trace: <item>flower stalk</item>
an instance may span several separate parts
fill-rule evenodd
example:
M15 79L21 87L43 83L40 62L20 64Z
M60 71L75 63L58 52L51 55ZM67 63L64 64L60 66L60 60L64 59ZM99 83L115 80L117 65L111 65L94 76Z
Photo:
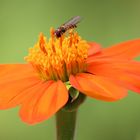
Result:
M69 111L61 110L56 114L56 122L57 136L57 140L74 140L75 134L76 122L77 110L74 110L70 112Z
M70 97L69 100L67 103L61 110L56 113L56 124L57 136L57 140L74 140L75 136L76 124L76 120L78 108L81 104L85 101L86 97L84 94L80 93L79 92L78 98L73 101L72 97L71 99ZM74 91L76 92L76 90L71 90L69 90L70 94L73 92L74 95Z

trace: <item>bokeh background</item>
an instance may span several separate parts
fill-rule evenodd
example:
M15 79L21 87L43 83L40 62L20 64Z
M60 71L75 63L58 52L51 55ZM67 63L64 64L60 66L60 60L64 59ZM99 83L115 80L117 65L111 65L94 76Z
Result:
M49 31L50 27L57 27L70 18L77 15L81 16L83 18L82 22L78 26L78 31L83 38L90 41L95 41L101 43L105 47L109 46L116 43L140 37L140 0L68 0L0 0L0 63L15 63L24 62L23 57L27 55L28 48L33 46L37 40L40 32L43 32L47 36L49 36ZM76 140L140 140L140 94L129 92L129 96L126 98L117 102L111 103L99 101L88 98L85 103L81 107L78 114L78 118ZM22 122L18 116L18 108L8 110L0 111L0 140L55 140L55 117L53 117L43 123L32 126L30 126Z

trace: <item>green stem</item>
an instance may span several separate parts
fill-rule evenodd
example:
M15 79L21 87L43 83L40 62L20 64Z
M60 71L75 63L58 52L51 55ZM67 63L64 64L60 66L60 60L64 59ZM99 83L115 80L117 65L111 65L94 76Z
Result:
M84 94L80 93L79 92L78 97L77 96L75 100L75 98L75 96L70 97L72 96L69 96L69 99L67 103L60 111L56 113L56 122L57 136L57 140L74 140L76 123L76 117L77 111L80 105L85 101L86 97ZM73 95L75 94L74 93L78 94L77 93L75 90L69 90L69 95L72 94L73 92ZM74 98L73 98L71 97L74 97Z
M56 114L56 122L57 136L57 140L74 140L75 129L76 125L76 118L77 110L74 110L70 112L69 111L61 110Z

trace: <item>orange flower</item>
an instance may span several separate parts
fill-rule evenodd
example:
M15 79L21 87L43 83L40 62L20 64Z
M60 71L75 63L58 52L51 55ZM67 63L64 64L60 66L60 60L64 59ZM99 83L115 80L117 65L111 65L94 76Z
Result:
M67 103L69 96L68 91L68 87L71 86L78 90L84 94L93 98L106 101L114 101L118 100L127 96L127 90L129 89L140 93L140 63L132 59L140 54L140 39L125 42L105 49L101 49L99 44L95 43L88 43L84 40L75 32L71 32L67 37L63 35L61 38L55 38L53 29L51 32L51 37L47 42L45 37L41 34L37 43L34 47L29 50L29 55L24 59L30 63L26 64L0 64L0 109L5 109L13 107L20 105L21 107L20 112L20 116L23 121L32 124L40 122L47 119L53 115Z

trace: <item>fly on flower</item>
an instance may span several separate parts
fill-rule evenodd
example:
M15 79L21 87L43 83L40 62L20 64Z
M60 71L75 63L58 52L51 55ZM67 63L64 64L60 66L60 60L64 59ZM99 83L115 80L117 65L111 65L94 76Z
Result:
M54 33L57 38L60 38L62 35L63 34L68 30L74 28L76 28L78 23L81 21L81 17L80 16L76 16L72 18L65 23L61 25L61 26L56 29Z
M48 119L49 118L61 109L65 107L69 101L70 97L70 89L74 88L75 94L71 95L72 101L71 99L70 105L78 100L81 93L92 98L105 101L116 101L121 99L127 96L127 91L130 90L140 93L140 62L135 60L135 56L136 57L140 55L140 38L132 40L117 44L107 48L102 48L98 43L94 42L88 42L84 39L76 32L74 30L69 35L60 36L69 29L75 26L80 21L80 17L78 16L73 18L55 31L51 27L50 34L50 38L46 39L46 37L41 33L37 42L33 47L29 49L29 54L24 58L28 63L20 64L0 64L0 109L6 109L11 108L16 106L20 106L20 116L23 121L30 124L34 124ZM61 39L57 39L58 36Z

